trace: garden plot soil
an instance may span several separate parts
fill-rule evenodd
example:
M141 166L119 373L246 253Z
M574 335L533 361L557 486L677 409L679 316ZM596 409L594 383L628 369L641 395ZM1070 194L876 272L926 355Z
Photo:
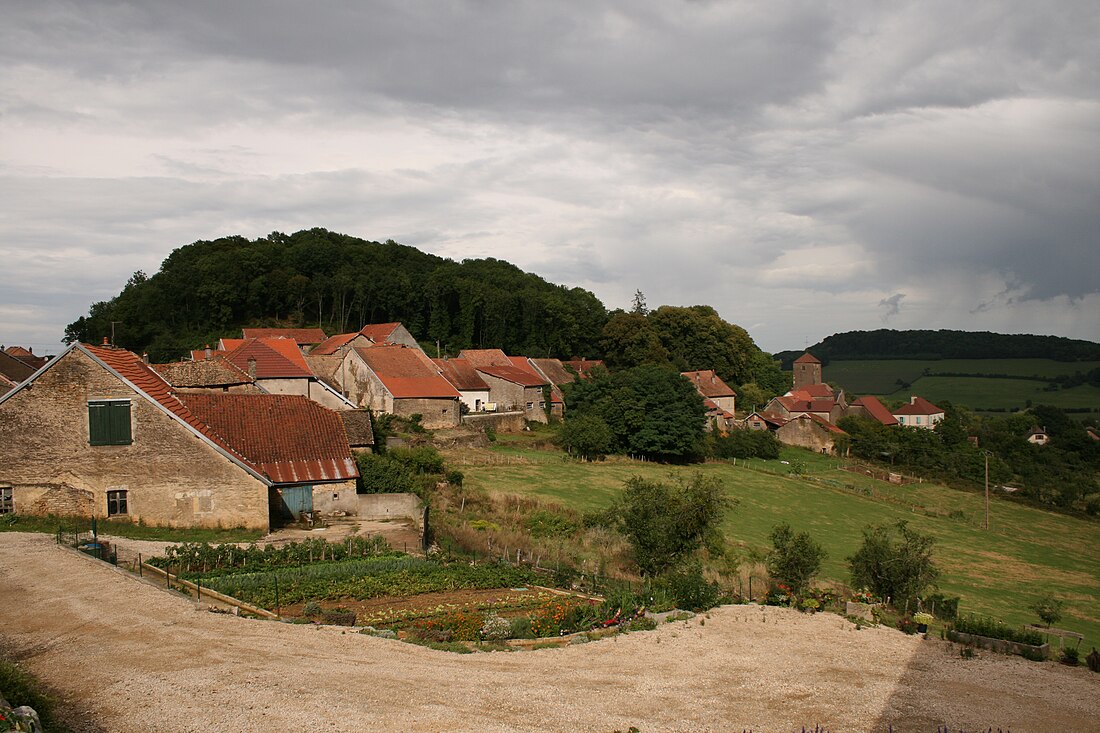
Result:
M436 592L407 597L397 597L389 596L365 600L349 599L317 601L323 609L345 608L354 612L361 618L381 612L399 610L424 611L447 605L462 606L468 604L472 608L479 603L484 603L506 599L537 596L539 591L533 588L513 589L479 589ZM292 617L301 616L304 604L294 604L281 607L283 617Z
M1016 733L1096 730L1100 707L1100 676L1086 670L981 653L977 659L963 660L951 645L880 628L858 630L835 614L803 615L787 609L733 606L684 622L561 649L457 655L327 627L249 620L218 614L91 559L56 547L48 536L0 533L0 640L11 655L53 686L73 711L74 730L140 733L289 731L590 731L604 733L636 726L644 733L672 731L790 731L821 724L836 733L862 731L932 732L938 724L970 730L1003 729Z

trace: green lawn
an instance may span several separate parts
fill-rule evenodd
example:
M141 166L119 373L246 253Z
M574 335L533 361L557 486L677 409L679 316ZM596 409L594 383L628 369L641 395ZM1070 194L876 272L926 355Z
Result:
M785 520L798 531L810 531L830 553L822 571L825 578L847 581L845 559L860 545L863 526L904 519L937 539L936 558L943 570L942 590L962 596L962 610L991 614L1012 624L1038 621L1027 607L1048 590L1067 600L1067 612L1060 626L1086 634L1085 649L1100 645L1100 555L1094 549L1100 545L1100 524L1039 510L994 498L991 507L991 531L982 531L983 496L934 484L891 485L838 469L837 460L796 449L784 449L782 460L805 463L808 479L763 472L789 473L791 467L776 461L751 461L748 466L715 463L689 467L671 467L616 458L603 463L587 464L563 460L560 453L502 446L495 452L528 462L511 465L462 467L469 486L517 494L533 494L580 509L606 507L628 477L665 478L671 474L698 470L720 477L739 503L723 523L729 539L765 551L772 526Z

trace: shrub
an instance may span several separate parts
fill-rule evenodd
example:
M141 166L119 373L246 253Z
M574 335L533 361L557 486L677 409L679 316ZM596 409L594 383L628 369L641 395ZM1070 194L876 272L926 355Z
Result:
M1079 663L1079 649L1067 647L1062 650L1062 654L1060 660L1061 663L1066 665L1076 667Z
M954 628L957 632L976 635L1036 646L1042 645L1043 641L1041 634L1035 631L1017 629L990 617L971 614L967 614L958 618L954 624Z
M337 609L325 610L321 613L323 623L333 625L354 626L356 622L356 613L345 608L335 608Z
M675 601L678 608L697 612L708 610L718 605L721 597L721 591L717 583L707 581L703 576L701 566L696 563L679 570L668 574L663 579L663 583Z
M453 486L458 487L462 486L464 479L464 474L460 471L456 469L446 471L445 478L447 482Z
M512 622L507 619L501 617L495 613L489 613L485 618L480 632L481 638L490 641L498 641L510 638L513 627Z
M1100 652L1094 647L1089 655L1086 656L1086 663L1091 672L1100 673Z
M413 635L427 641L443 642L456 641L474 641L478 640L485 622L485 618L480 612L460 610L414 622L411 627Z
M406 447L394 448L388 451L387 455L403 464L412 472L418 474L442 474L445 469L443 458L433 446L419 446L417 447Z
M538 538L547 537L563 537L571 535L576 531L577 525L568 517L560 513L542 509L531 512L523 523L532 537Z
M403 462L392 457L388 454L361 454L356 459L360 475L357 485L358 493L408 493L413 491L413 474Z
M319 603L312 599L304 604L302 612L303 616L310 618L321 615L322 609Z
M941 593L935 593L924 596L922 607L929 609L935 616L948 621L952 621L956 619L958 615L958 607L960 600L959 596L949 597Z
M532 623L530 618L526 616L522 616L511 619L510 623L511 627L510 634L510 638L519 639L532 639L536 637L532 629Z
M793 590L794 594L802 596L810 582L820 569L822 561L827 555L824 549L806 531L795 535L788 524L782 523L774 527L771 533L773 548L767 559L768 572L773 578L786 584Z
M612 450L614 443L614 436L611 430L603 419L597 415L586 415L582 414L565 421L559 433L557 440L561 447L568 453L579 456L587 461L607 454Z
M1064 601L1057 598L1051 593L1048 593L1029 607L1045 623L1048 628L1059 621L1062 617L1062 613L1064 606Z
M941 573L932 560L933 538L910 529L905 521L900 521L893 525L883 525L865 528L863 543L854 555L848 558L850 570L854 586L868 588L878 596L890 599L895 606L915 601L927 587L933 584Z
M897 628L907 634L912 635L917 633L917 624L911 617L902 616L897 621Z

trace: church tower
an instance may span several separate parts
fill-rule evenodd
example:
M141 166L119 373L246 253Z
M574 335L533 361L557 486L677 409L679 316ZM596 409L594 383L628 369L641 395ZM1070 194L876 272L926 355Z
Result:
M807 352L793 362L793 390L798 390L808 386L823 383L822 370L822 365L820 361L811 354Z

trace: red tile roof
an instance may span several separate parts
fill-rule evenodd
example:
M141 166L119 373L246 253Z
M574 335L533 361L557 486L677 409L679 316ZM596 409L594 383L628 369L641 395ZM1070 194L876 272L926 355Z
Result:
M215 387L247 384L254 381L244 371L221 356L207 360L206 359L151 365L152 369L173 387Z
M336 353L342 347L361 334L358 332L354 332L349 334L340 334L330 337L310 350L310 355L315 356L331 355Z
M767 423L779 427L786 423L788 419L777 413L766 411L759 411L753 413L746 417L746 422L755 416Z
M794 361L795 364L806 363L816 363L820 365L821 361L808 352L804 353L804 354Z
M538 387L548 385L547 379L536 375L532 371L520 369L514 366L485 366L477 367L477 372L518 384L525 387Z
M835 399L835 394L832 388L827 384L815 384L802 386L797 390L792 390L786 394L793 396L799 399Z
M562 364L576 371L581 377L587 376L588 372L597 367L605 367L603 360L571 359L573 360L563 360Z
M696 388L704 397L715 398L736 396L735 392L712 370L682 372L681 375L689 379Z
M433 362L445 378L457 389L461 391L488 391L489 387L467 360L459 358L457 359L432 359Z
M304 345L319 344L325 340L326 336L322 329L318 328L247 328L242 330L243 339L258 338L285 338L293 341L298 345Z
M943 410L921 397L912 395L910 403L906 404L899 408L892 411L892 415L926 415L943 414Z
M255 359L255 378L260 379L283 378L310 378L314 376L294 341L281 338L247 339L224 357L249 375L249 361Z
M389 338L397 328L401 325L399 321L390 323L378 324L369 324L364 326L358 333L362 334L378 344L383 344L391 342Z
M798 419L810 419L817 423L833 434L840 435L847 435L846 431L815 414L810 413L799 417Z
M501 349L471 349L460 351L460 357L471 363L477 371L507 381L527 387L535 387L548 385L549 381L528 365L525 357L509 357Z
M399 345L389 345L364 348L356 348L355 352L371 369L395 398L460 398L458 391L441 375L433 362L418 349Z
M789 411L792 412L822 412L829 413L837 403L833 400L807 400L792 396L783 396L776 399Z
M205 347L204 349L192 350L190 353L192 361L201 361L207 359L207 350ZM210 357L213 358L227 353L224 349L210 349ZM235 340L238 346L244 340ZM227 339L222 339L223 343Z
M5 353L15 358L32 367L35 371L45 365L50 360L44 357L34 355L32 351L26 348L19 346L14 346L4 349Z
M866 411L868 415L884 425L897 425L898 421L884 405L874 396L867 395L855 400L852 405L861 407Z
M507 355L501 349L466 349L461 351L459 356L469 361L474 367L479 369L484 366L501 366L503 367L512 366L512 363Z
M308 483L349 480L358 477L358 472L348 442L343 423L337 413L323 407L300 395L243 395L220 393L185 394L182 398L187 407L220 436L276 483Z

